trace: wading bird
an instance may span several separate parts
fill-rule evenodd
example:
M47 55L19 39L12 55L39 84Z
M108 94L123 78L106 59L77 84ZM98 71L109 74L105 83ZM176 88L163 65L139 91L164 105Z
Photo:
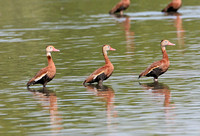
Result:
M182 3L182 1L180 0L172 0L172 2L167 5L162 11L163 12L177 12L177 10L181 7Z
M168 45L176 45L172 43L167 40L162 40L161 43L161 48L163 56L163 58L159 61L157 61L151 64L145 71L140 74L138 78L143 77L141 76L154 77L154 80L155 82L158 81L158 77L167 71L170 65L170 64L166 50L165 46L166 47Z
M28 89L30 85L38 84L42 84L44 88L46 85L46 84L54 78L56 73L56 69L55 65L51 56L51 52L58 52L59 50L55 48L51 45L50 45L46 47L46 50L48 62L48 66L40 70L33 78L28 81L27 85Z
M128 8L130 4L130 0L121 0L118 4L113 7L109 12L109 14L114 14L120 12L120 15L123 15L123 11L127 9Z
M87 78L86 79L83 83L84 86L87 83L91 83L98 82L99 85L102 85L103 81L107 79L111 76L113 71L114 71L114 67L112 63L110 61L107 55L107 51L109 50L114 51L116 50L114 49L109 45L103 45L102 50L103 50L103 54L105 61L105 65L96 70Z

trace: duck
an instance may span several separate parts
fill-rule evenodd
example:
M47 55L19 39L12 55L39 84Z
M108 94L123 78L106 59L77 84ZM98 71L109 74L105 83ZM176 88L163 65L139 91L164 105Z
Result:
M117 50L113 48L109 45L103 45L102 50L105 61L105 65L101 67L96 70L91 74L89 75L91 76L87 77L83 83L84 87L86 83L90 83L90 84L95 82L99 83L97 84L101 86L103 85L103 81L109 78L112 74L114 70L114 66L113 65L109 59L107 55L107 51L113 51Z
M166 46L171 45L176 45L170 42L168 41L170 40L162 40L160 43L161 50L163 55L163 58L160 60L153 63L148 67L139 75L138 79L144 76L149 77L154 77L154 82L157 82L158 81L158 77L163 74L167 71L170 65L170 63L166 50Z
M46 54L48 62L48 66L44 68L43 68L37 72L35 76L29 80L27 84L27 88L29 88L29 86L37 84L42 84L44 88L45 86L46 88L47 83L52 80L55 76L56 72L56 68L55 65L51 56L51 52L58 52L61 50L56 49L54 46L50 45L46 47Z
M113 14L120 13L120 15L123 15L123 11L127 9L128 8L130 4L130 0L122 0L112 8L109 12L109 14Z
M177 11L182 5L182 0L172 0L172 2L167 5L162 11L163 12L177 12Z

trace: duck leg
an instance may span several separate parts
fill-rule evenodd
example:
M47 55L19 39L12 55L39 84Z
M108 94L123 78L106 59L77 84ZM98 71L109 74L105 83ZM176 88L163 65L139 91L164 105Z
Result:
M123 11L120 11L120 15L122 16L123 15Z
M158 77L154 77L154 82L158 82Z
M43 84L43 88L45 88L47 84L47 82L46 82Z
M103 86L103 80L99 80L98 83L99 86Z

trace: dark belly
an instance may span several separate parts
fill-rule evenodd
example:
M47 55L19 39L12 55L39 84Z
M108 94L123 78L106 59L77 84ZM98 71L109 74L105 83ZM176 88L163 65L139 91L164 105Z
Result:
M167 10L167 12L177 12L178 9L172 8L174 7L169 7Z
M154 69L149 73L145 76L150 77L152 77L157 78L161 75L167 71L168 70L164 70L160 68L156 68Z
M41 79L34 83L37 84L44 84L52 80L54 78L49 78L48 75L45 75L45 76L41 78Z
M128 8L124 6L120 6L115 12L115 13L119 12L123 10L126 10Z
M99 82L101 79L102 81L105 80L109 78L109 76L106 76L105 73L101 73L103 74L98 75L96 78L89 82L87 83L90 83Z

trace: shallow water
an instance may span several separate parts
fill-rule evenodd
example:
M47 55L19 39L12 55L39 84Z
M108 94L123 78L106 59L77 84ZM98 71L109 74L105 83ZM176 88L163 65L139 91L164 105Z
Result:
M173 135L199 135L199 109L200 105L199 96L200 81L199 74L199 48L200 38L199 34L200 12L200 3L194 0L184 1L183 7L179 10L179 14L173 15L165 15L159 11L166 5L166 1L156 0L154 5L144 0L139 0L132 2L131 7L125 12L127 16L119 18L106 14L109 10L117 1L108 0L94 1L84 0L80 1L76 0L64 0L60 1L50 0L43 1L35 0L24 1L20 0L16 1L4 1L0 0L0 48L0 68L1 72L0 85L0 134L5 135L100 135ZM51 54L58 70L56 76L48 85L46 89L42 89L40 85L33 86L31 90L26 90L26 82L40 69L46 66L45 47L51 44L62 51ZM110 44L117 51L110 51L108 55L115 68L113 75L105 82L103 88L93 85L85 87L81 85L85 78L97 68L104 64L101 48L103 44ZM171 65L168 71L159 78L159 84L154 84L152 78L143 78L138 81L137 77L144 69L154 61L159 60L162 56L160 49L159 44L162 39L166 39L177 45L167 47L167 51Z

